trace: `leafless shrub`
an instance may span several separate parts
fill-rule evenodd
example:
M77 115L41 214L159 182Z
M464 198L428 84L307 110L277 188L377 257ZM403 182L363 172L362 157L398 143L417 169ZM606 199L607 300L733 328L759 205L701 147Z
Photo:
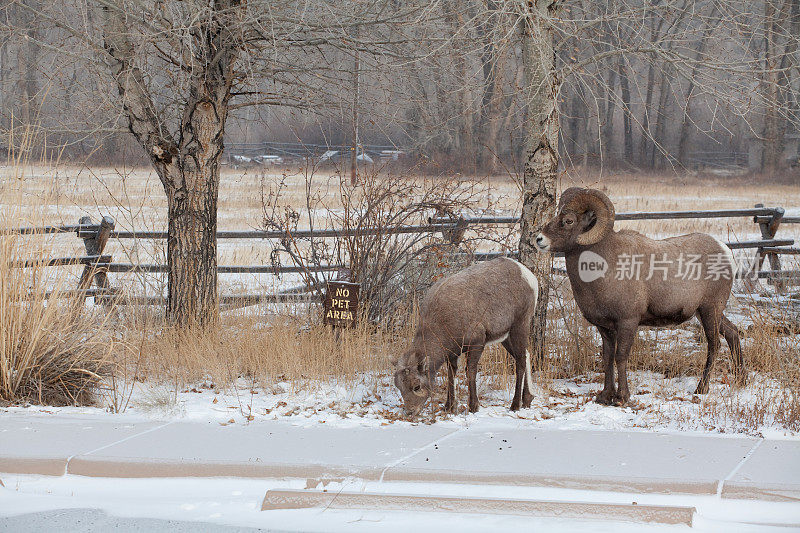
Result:
M353 188L341 180L335 193L336 206L327 205L322 198L311 195L314 172L306 170L306 204L303 213L282 203L280 185L263 195L264 228L284 232L285 236L272 251L273 262L278 265L284 253L294 265L301 268L303 280L313 292L322 295L329 275L317 269L329 265L342 265L338 278L361 284L361 298L365 315L372 321L386 319L405 301L436 279L430 267L436 269L452 264L441 260L448 254L451 260L462 253L442 240L439 232L433 231L427 219L438 213L454 213L470 207L475 201L473 188L469 182L446 178L429 179L390 175L382 176L375 172L361 176L361 183ZM311 228L336 229L339 235L335 240L313 235L302 237L294 236L303 220ZM402 230L412 227L408 233Z

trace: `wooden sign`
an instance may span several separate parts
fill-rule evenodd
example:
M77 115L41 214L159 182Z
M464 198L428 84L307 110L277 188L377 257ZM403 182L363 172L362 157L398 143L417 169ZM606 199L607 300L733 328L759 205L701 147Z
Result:
M356 283L333 281L327 283L327 292L324 301L324 308L323 324L337 327L351 327L355 325L356 319L359 295L360 285Z

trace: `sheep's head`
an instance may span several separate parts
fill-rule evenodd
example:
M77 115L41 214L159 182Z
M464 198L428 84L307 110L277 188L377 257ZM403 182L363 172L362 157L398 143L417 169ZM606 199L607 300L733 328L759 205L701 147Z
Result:
M400 359L397 363L397 369L394 375L394 381L402 396L404 403L404 409L408 415L415 416L421 411L431 394L422 367L422 363L421 359L415 351L409 350Z
M568 251L579 246L588 246L597 243L613 230L615 212L613 204L607 196L599 190L574 187L566 190L562 193L556 214L544 227L536 239L536 247L544 251Z

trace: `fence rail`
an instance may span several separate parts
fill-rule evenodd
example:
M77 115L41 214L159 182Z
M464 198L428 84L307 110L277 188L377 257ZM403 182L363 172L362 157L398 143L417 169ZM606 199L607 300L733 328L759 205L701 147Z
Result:
M13 262L9 263L9 268L23 268L40 267L63 266L85 265L107 263L111 263L113 257L109 255L94 255L96 256L76 257L71 257L47 259L37 259Z
M162 304L166 300L160 296L123 296L108 283L107 273L164 273L169 271L167 265L149 264L115 263L112 256L102 253L109 239L133 239L162 240L169 236L164 231L115 231L113 219L105 216L99 224L93 223L89 217L83 217L79 224L0 229L0 234L10 235L62 234L73 233L84 241L86 252L84 256L47 259L34 259L9 263L10 267L19 268L83 265L84 270L77 289L52 293L46 293L45 297L93 297L96 302L107 302L113 297L131 304L143 305ZM762 239L725 243L732 249L755 249L756 253L750 268L739 276L748 279L765 279L780 292L789 284L800 282L800 271L781 269L780 255L800 255L800 248L794 247L795 239L775 237L781 224L800 224L800 217L786 217L784 208L758 205L753 208L739 209L664 212L629 212L616 214L617 221L731 218L750 217L760 228ZM434 217L428 219L427 224L383 228L333 229L255 230L217 231L217 239L272 239L339 238L353 236L417 234L422 233L438 233L453 244L459 244L470 226L519 223L519 216L490 216L468 217L460 216L456 218ZM222 295L219 299L223 309L269 302L309 301L312 297L304 285L273 294ZM276 274L336 271L345 268L345 264L306 266L246 265L218 265L218 274ZM505 255L516 255L502 252L478 252L470 255L474 260L481 261ZM767 259L771 265L767 271L762 268ZM564 275L563 269L555 268L554 272ZM97 288L91 288L93 281Z
M293 266L249 265L221 265L217 267L218 274L236 274L240 273L261 274L278 274L312 272L325 272L336 271L345 267L342 265L323 265L303 267ZM113 263L96 263L96 267L105 269L109 272L120 273L136 272L151 273L167 273L169 270L167 265L146 264L135 264Z
M747 217L751 216L758 217L757 223L768 222L776 215L782 216L785 211L783 208L757 208L722 210L681 211L671 212L630 212L616 213L615 221L642 220L698 219ZM469 225L478 224L512 224L519 223L520 218L516 216L482 216L480 217L463 217L458 219ZM455 223L454 219L442 217L430 217L429 223L434 224Z
M226 157L242 156L275 155L287 157L308 157L322 154L328 151L337 151L349 153L353 146L345 144L329 144L286 142L264 142L260 143L231 143L226 146ZM359 144L359 151L374 153L379 153L383 151L407 151L404 148L390 144L383 145Z

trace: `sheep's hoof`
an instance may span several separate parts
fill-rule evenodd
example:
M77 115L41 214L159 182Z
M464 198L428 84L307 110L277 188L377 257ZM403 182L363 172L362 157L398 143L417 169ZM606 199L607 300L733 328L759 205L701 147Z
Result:
M596 396L595 401L600 404L605 405L612 405L614 401L616 395L616 391L609 389L605 389Z
M734 374L734 385L738 387L742 387L746 386L747 382L747 371L741 371Z
M512 403L510 409L513 412L517 411L521 408L520 407L519 403Z
M470 402L468 408L469 412L472 413L476 413L479 409L479 405L477 402L473 404L474 403Z
M703 382L699 383L696 389L694 394L701 395L707 394L709 389L709 387L708 383L704 383Z

